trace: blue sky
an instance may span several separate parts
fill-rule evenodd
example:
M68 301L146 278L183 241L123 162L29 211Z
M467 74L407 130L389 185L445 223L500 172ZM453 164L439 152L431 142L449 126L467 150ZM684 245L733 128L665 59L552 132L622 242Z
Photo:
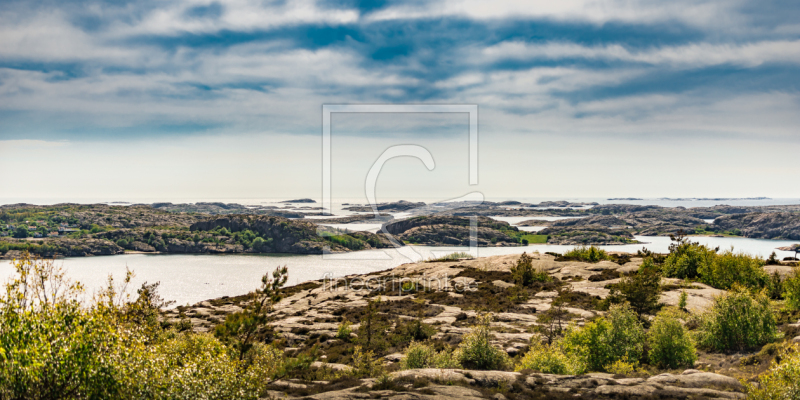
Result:
M53 179L45 182L70 196L159 196L217 197L221 190L232 195L317 194L319 162L298 156L305 151L317 153L321 105L327 103L468 103L480 106L482 143L489 196L532 195L502 181L519 168L486 163L512 156L521 160L538 153L538 164L557 165L559 154L571 160L540 181L530 181L543 196L690 195L762 195L800 197L800 193L782 184L779 175L799 173L797 163L781 150L799 144L800 6L796 1L597 1L593 0L541 1L258 1L4 1L0 7L0 168L20 189L9 197L44 196L49 193L28 183L34 179ZM67 175L95 173L90 164L61 165L44 161L27 173L7 173L20 160L47 153L53 158L114 157L141 166L160 163L160 170L174 171L216 149L202 146L171 164L152 158L147 146L165 147L222 140L233 149L224 164L236 163L259 140L278 154L295 154L294 159L249 166L269 172L290 164L304 173L286 181L269 181L267 191L252 191L249 183L205 189L198 183L180 189L124 174L129 188L107 188L89 183L72 189L60 186ZM669 163L693 164L682 173L713 175L712 182L675 183L675 188L622 181L587 184L584 192L559 182L588 176L597 162L634 170L637 179L672 177ZM338 132L352 138L386 139L375 148L413 137L445 141L458 136L459 129L418 121L394 122L394 133L377 128L379 119ZM770 165L716 169L718 165L767 157ZM629 164L616 164L623 147ZM224 173L252 176L231 166ZM195 180L192 171L182 171L183 180ZM676 139L685 141L667 156ZM194 166L207 176L212 173L200 164ZM444 159L460 159L458 154L443 154ZM574 144L598 141L600 147ZM526 154L520 148L538 149Z

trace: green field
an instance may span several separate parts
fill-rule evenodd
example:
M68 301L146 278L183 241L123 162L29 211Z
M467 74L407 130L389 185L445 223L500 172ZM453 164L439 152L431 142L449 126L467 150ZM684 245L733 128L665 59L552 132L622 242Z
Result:
M521 236L520 235L520 239L525 239L527 240L529 244L543 244L547 243L548 235L541 235L530 234Z

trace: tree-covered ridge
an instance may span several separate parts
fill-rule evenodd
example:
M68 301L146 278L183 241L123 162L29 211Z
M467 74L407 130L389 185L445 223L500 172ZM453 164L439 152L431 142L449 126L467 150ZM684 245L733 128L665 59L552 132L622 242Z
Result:
M321 227L307 220L258 215L235 215L220 217L204 214L168 212L148 206L123 206L62 204L53 206L12 205L0 207L0 228L5 235L0 240L0 253L9 258L25 250L46 257L120 254L126 251L181 253L320 253L326 248L336 252L385 247L391 245L383 236L364 232L350 232ZM25 234L17 234L22 226L26 230ZM33 235L41 231L45 234Z

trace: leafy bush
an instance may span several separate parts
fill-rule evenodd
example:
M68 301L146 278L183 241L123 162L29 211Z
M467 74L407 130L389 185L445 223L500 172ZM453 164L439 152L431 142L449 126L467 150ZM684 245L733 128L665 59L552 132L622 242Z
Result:
M783 295L786 301L786 307L791 310L800 310L800 269L795 268L792 272L783 282Z
M514 280L517 285L524 287L529 286L535 282L547 282L551 277L544 271L536 270L532 265L532 258L524 252L517 261L515 265L510 268Z
M630 362L627 357L623 357L606 367L607 372L616 375L628 375L634 373L639 362Z
M530 350L525 355L515 366L515 371L530 370L542 373L568 375L578 375L583 373L586 367L579 357L564 352L558 343L546 344L542 344L537 342L531 346Z
M758 384L746 383L747 398L753 400L800 399L800 345L792 344L783 348L768 371L758 377Z
M478 317L478 324L472 328L471 332L467 333L462 340L454 355L455 359L465 368L484 370L505 370L511 367L511 361L507 354L502 350L494 346L490 342L490 324L492 320L491 314L485 314Z
M156 285L143 285L135 301L129 302L124 290L116 287L113 281L91 301L84 303L78 301L83 295L82 286L68 280L65 275L52 261L32 259L27 253L14 264L18 276L5 286L5 292L0 298L0 398L50 399L84 398L101 399L166 399L197 398L199 393L206 399L256 399L264 392L266 383L281 373L286 363L283 353L274 347L255 342L243 356L238 350L207 334L182 333L162 329L157 317L159 305L165 304L156 293ZM128 284L133 274L129 273L123 283Z
M665 276L670 277L683 279L690 278L697 278L699 270L706 268L712 263L716 255L716 251L697 243L689 242L681 238L678 242L670 245L670 253L666 258L662 270Z
M657 315L650 328L647 334L647 341L649 348L649 359L651 364L663 368L676 368L693 365L697 358L694 344L687 330L673 313L667 312L662 312Z
M769 297L774 300L778 300L783 298L784 293L784 289L783 280L781 276L778 271L774 271L769 278L770 278L767 289L768 289Z
M401 362L401 369L429 368L460 368L461 366L452 351L444 350L438 352L430 345L420 342L412 342L409 346Z
M650 258L644 260L637 273L633 275L625 277L618 283L612 286L610 295L606 298L609 304L628 302L635 311L639 314L651 313L660 307L659 301L661 290L661 273Z
M711 309L700 317L700 331L698 335L698 343L701 347L721 351L750 349L772 341L776 336L776 320L772 312L768 297L763 293L753 294L741 286L735 285L730 291L716 298Z
M609 259L607 252L595 246L582 246L580 247L576 247L569 251L563 254L563 258L573 259L581 261L594 263L600 261Z
M345 341L349 341L352 331L350 327L351 323L347 320L345 320L339 324L335 338Z
M768 286L769 282L769 277L767 273L763 271L764 261L759 258L744 254L735 254L730 250L714 256L710 263L702 263L698 265L697 272L702 282L716 288L726 290L731 288L735 284L739 284L751 288L763 288Z
M407 321L398 320L392 336L394 342L409 343L407 342L417 341L417 342L426 340L436 334L436 328L423 322L422 308L421 307L417 318Z
M355 346L353 357L353 373L356 378L367 378L381 376L385 371L381 359L375 357L375 356L372 350L363 351L361 346Z
M624 358L637 365L644 351L645 333L636 313L626 304L612 306L607 316L588 323L581 329L573 328L568 331L562 341L563 349L569 354L579 357L590 371L604 371L613 363Z

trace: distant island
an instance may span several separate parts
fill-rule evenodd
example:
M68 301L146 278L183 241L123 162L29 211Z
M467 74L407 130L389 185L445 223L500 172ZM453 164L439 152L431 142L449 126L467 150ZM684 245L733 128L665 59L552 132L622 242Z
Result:
M772 200L768 197L758 197L736 198L668 198L660 198L657 200L678 201L732 201L753 200L757 201L764 200Z
M331 228L324 224L380 224L402 244L434 246L469 245L469 217L478 216L478 246L516 246L538 243L566 245L606 245L635 243L635 236L667 236L682 232L690 235L731 236L765 239L800 240L800 205L685 207L664 207L653 205L619 204L594 205L584 203L544 202L550 207L524 207L511 201L496 203L438 203L430 204L399 201L379 205L380 215L360 214L318 219L305 218L309 216L322 217L315 207L300 207L313 212L305 213L295 207L255 206L232 203L211 203L177 204L169 203L139 204L126 206L102 204L87 205L65 204L46 206L19 204L0 206L0 258L13 258L25 250L44 256L77 256L122 254L127 251L173 253L283 253L320 254L326 247L336 253L394 246L385 234ZM496 219L504 217L525 217L530 219L514 225ZM525 226L543 226L543 230L534 233L518 229ZM351 206L350 211L372 211L371 207ZM554 221L544 221L543 217L571 217ZM398 218L390 213L402 213L404 217ZM583 208L570 208L581 203Z
M316 201L312 199L308 198L302 198L304 199L299 199L282 201L281 203L316 203Z

